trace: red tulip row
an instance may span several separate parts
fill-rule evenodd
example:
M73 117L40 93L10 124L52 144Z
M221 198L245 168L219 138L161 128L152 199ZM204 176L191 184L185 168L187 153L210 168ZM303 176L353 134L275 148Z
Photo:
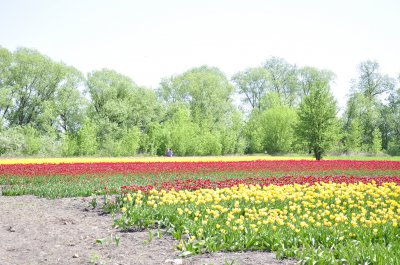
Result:
M105 174L109 175L118 174L171 173L196 173L219 172L235 172L240 171L249 172L253 171L284 172L288 173L295 172L322 172L338 170L355 171L360 171L364 172L373 171L396 171L400 170L400 161L363 161L333 160L319 161L301 160L271 161L260 160L256 161L220 162L137 162L99 163L76 163L54 164L26 164L0 165L0 176L38 176L71 175Z
M250 178L240 179L227 179L220 181L212 181L209 179L196 179L176 180L169 182L156 183L153 185L134 185L121 187L123 192L140 190L143 192L147 192L152 189L165 190L172 190L170 189L178 190L185 189L192 190L203 189L226 188L236 186L240 184L249 185L258 185L262 186L277 185L281 186L290 184L311 185L318 183L344 183L348 184L357 183L369 183L374 181L377 185L381 185L384 183L396 183L396 185L400 185L400 177L396 176L392 177L388 176L383 176L371 177L365 176L361 177L355 176L285 176L283 177Z

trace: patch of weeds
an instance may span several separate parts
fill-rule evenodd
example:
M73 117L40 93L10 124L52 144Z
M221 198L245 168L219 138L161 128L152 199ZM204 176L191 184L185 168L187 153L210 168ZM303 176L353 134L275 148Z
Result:
M89 263L92 264L103 264L100 260L100 255L96 252L92 252L90 256Z
M226 258L224 261L224 265L239 265L239 264L236 259L234 259L230 261L229 262Z
M97 200L98 199L94 198L88 203L92 206L92 209L95 209L97 206L98 205Z
M101 245L108 245L115 244L117 248L118 247L120 243L120 239L122 239L117 235L110 235L110 236L105 238L99 239L96 240L96 244Z

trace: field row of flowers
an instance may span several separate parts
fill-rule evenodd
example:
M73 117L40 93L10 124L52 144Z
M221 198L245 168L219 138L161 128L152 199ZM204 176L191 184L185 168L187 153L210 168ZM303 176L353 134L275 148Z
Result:
M259 155L257 156L217 156L195 157L73 157L51 158L20 158L0 159L0 164L48 164L85 163L117 163L140 162L216 162L239 161L271 160L314 160L310 157L295 157L273 156Z
M312 183L319 180L314 177L342 176L344 182L350 181L347 177L364 176L374 177L379 176L399 176L400 170L400 162L390 161L321 161L291 160L275 161L255 160L257 161L201 162L166 162L92 163L44 164L16 164L0 165L0 184L3 195L17 195L32 194L37 196L53 198L57 197L88 196L95 194L105 194L118 193L122 190L129 188L140 187L144 189L161 188L167 189L172 186L192 189L196 187L207 188L223 187L224 185L251 184L267 184L272 182L285 184L292 176L296 176L298 181L302 179L306 182ZM276 180L270 179L270 177L280 177ZM313 177L308 180L306 176Z
M106 161L90 163L86 159L75 163L0 163L0 187L3 195L15 195L32 194L47 198L118 194L115 202L108 203L107 208L117 210L115 224L121 228L166 228L179 242L178 248L185 254L192 254L222 250L226 251L247 250L265 250L277 252L278 257L293 257L307 264L400 264L400 231L398 226L400 210L400 161L357 161L335 160L316 161L304 160L264 160L244 159L240 161L220 161L216 160L198 161L174 161L169 159L164 161Z
M375 171L400 171L400 161L360 161L338 160L315 161L305 160L291 160L277 161L255 160L257 161L201 162L148 162L108 163L104 162L100 163L72 163L50 164L8 164L0 165L0 176L39 176L72 175L103 174L109 175L120 174L137 174L180 173L184 172L188 173L229 172L236 172L240 171L249 172L255 171L278 172L285 172L285 174L289 174L293 172L315 172L360 171L364 172Z
M156 183L153 185L138 185L122 186L120 190L124 193L140 191L146 193L153 190L162 190L166 191L175 190L175 191L184 190L215 189L228 188L241 185L257 185L261 187L272 185L281 186L293 184L306 185L311 185L321 183L340 183L350 184L365 183L363 184L372 183L380 186L389 183L400 185L400 177L396 176L378 176L374 177L356 176L290 176L276 177L270 176L272 177L259 178L249 177L251 178L235 179L214 180L206 179L179 179L166 182Z
M283 181L275 178L267 185L257 183L253 180L235 183L229 181L224 185L220 182L208 188L198 188L195 184L203 185L205 181L194 182L188 186L180 183L166 189L149 189L133 188L121 198L121 215L115 219L115 224L122 228L166 227L179 242L178 248L186 254L190 254L222 250L227 251L260 250L275 251L279 257L293 257L307 264L400 264L400 230L398 224L400 220L400 193L399 178L384 177L368 178L334 177L300 178L288 177Z

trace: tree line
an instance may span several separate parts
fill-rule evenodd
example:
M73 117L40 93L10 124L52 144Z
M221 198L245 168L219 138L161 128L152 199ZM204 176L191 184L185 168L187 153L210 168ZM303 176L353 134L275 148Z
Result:
M334 73L312 67L297 67L281 58L271 57L262 65L238 72L230 80L219 68L204 66L190 69L183 73L162 79L157 89L141 87L128 77L109 69L92 71L85 76L74 67L55 61L33 49L20 48L12 52L0 46L0 155L42 155L57 156L100 155L104 156L163 155L167 148L172 148L175 155L213 155L255 153L279 154L292 152L301 153L312 153L319 160L325 152L348 153L375 153L384 152L394 155L400 155L400 75L396 79L380 72L379 65L376 61L360 62L357 75L350 85L345 111L339 117L337 103L332 94L331 85L334 80Z

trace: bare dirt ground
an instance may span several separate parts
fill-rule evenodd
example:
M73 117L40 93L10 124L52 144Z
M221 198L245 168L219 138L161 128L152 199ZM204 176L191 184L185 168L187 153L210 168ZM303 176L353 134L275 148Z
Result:
M149 242L148 232L122 232L114 228L111 215L105 215L99 210L92 210L89 204L90 198L68 198L51 200L29 196L20 196L16 197L0 196L0 265L29 264L225 264L296 264L295 260L277 260L272 252L215 253L185 258L179 257L180 252L175 249L177 241L166 235L160 238L154 238Z

